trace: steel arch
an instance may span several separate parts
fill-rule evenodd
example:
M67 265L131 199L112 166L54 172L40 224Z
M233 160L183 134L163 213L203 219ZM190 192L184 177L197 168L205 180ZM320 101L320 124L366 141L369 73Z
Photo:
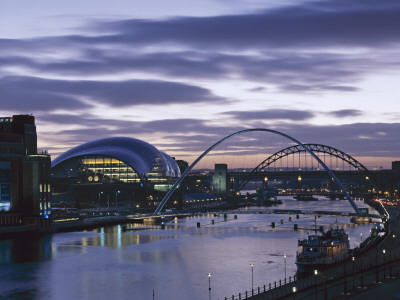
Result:
M276 161L285 157L293 154L307 151L299 145L294 145L281 150L271 155L254 168L238 186L236 190L240 190L254 177L253 175L262 171ZM362 164L354 158L346 153L340 150L330 146L319 144L308 143L303 145L308 147L312 152L316 153L324 153L338 158L342 160L352 166L356 169L362 171L369 172L369 170Z
M275 130L263 128L254 128L252 129L245 129L231 134L223 138L214 144L205 151L187 168L170 189L160 203L153 213L153 216L157 215L161 210L170 197L177 187L197 163L212 150L220 144L226 140L234 136L249 132L267 132L279 135L284 137L292 141L301 147L317 160L324 168L329 174L336 182L336 183L342 190L348 200L357 214L360 215L361 213L356 205L350 195L344 187L341 182L329 168L325 164L319 157L314 154L312 150L294 138L284 133Z

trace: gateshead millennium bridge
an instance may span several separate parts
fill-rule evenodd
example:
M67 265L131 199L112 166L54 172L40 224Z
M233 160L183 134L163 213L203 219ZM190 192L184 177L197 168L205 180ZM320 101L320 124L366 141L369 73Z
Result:
M201 160L209 153L219 145L229 139L235 136L252 132L266 132L281 136L295 143L297 145L286 148L272 155L261 163L249 174L248 178L239 185L239 188L244 186L252 177L252 175L258 173L277 160L290 154L302 152L306 152L312 156L324 169L339 187L357 214L360 215L360 211L354 202L352 198L336 175L332 171L315 153L316 152L328 153L329 154L340 158L348 163L358 169L366 169L362 164L340 150L326 146L313 144L304 144L292 137L284 133L274 130L262 128L255 128L253 129L246 129L231 134L223 138L211 146L198 157L183 173L167 193L153 213L154 216L158 214L164 206L178 186L189 173L198 163Z

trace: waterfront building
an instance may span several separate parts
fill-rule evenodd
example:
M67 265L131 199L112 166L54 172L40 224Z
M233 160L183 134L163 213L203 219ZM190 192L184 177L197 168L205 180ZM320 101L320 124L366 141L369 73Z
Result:
M222 202L221 203L222 199L219 197L210 193L190 193L184 195L183 207L186 209L194 209L211 208L220 206Z
M84 199L98 199L92 205L103 206L102 203L110 207L110 201L116 205L119 197L119 202L141 198L150 201L154 207L160 192L166 192L180 175L179 166L172 157L146 142L138 139L123 137L112 137L91 141L73 148L58 156L52 163L52 173L53 181L56 185L56 192L54 196L57 202L60 197L67 197L65 191L75 192L70 201L88 201Z
M45 152L38 153L37 148L37 139L35 121L34 116L28 115L15 115L11 117L0 117L0 226L28 225L40 229L46 228L51 226L51 211L50 156Z
M164 185L168 183L171 178L180 177L180 172L179 167L173 158L148 143L137 139L122 137L115 137L96 140L77 146L62 154L52 161L52 174L55 179L61 177L72 180L77 180L87 183L101 183L120 182L144 184L153 184L156 189L165 189Z
M225 195L227 192L227 178L228 174L227 169L227 164L215 164L215 170L212 179L213 188L214 192L220 195Z

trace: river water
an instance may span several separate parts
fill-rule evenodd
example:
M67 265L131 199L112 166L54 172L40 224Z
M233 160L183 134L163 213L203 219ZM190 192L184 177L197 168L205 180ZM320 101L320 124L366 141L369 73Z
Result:
M209 299L209 282L208 273L211 273L211 299L223 299L251 289L252 275L250 264L254 263L253 274L254 288L284 278L286 253L286 277L293 276L296 270L295 259L298 239L307 237L314 227L314 216L302 216L298 219L293 215L251 214L237 214L237 220L231 213L225 222L223 216L209 215L172 220L164 230L153 228L139 230L133 225L128 225L128 232L122 232L122 226L101 227L95 230L54 234L40 237L34 236L0 241L0 299L153 299L153 290L155 299L203 299ZM316 225L325 227L337 223L345 228L351 239L350 243L353 248L360 243L362 237L366 238L372 225L351 225L349 218L339 217L319 217ZM303 202L288 200L275 208L344 211L353 212L348 201L331 201L327 199L313 202ZM297 232L292 229L295 223L301 228ZM357 202L358 207L365 207L364 202ZM271 222L276 222L276 227L271 229ZM201 225L200 229L196 227L198 221Z

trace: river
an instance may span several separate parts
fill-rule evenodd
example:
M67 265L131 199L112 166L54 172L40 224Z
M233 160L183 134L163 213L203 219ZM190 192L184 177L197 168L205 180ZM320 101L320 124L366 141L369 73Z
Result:
M237 214L237 220L231 213L225 222L223 216L206 215L173 220L167 223L166 229L148 229L138 230L133 224L128 226L128 230L124 233L121 226L102 227L94 230L52 234L44 236L23 237L0 241L0 299L139 299L153 299L153 290L155 299L188 299L199 300L209 299L209 282L208 273L211 273L211 299L223 299L251 289L252 270L249 264L254 263L253 274L254 288L284 278L286 253L286 276L293 276L296 270L295 259L298 238L305 238L313 228L314 216L302 216L298 219L293 215L249 214ZM345 227L351 239L350 243L353 248L360 243L362 237L366 238L372 225L353 225L347 217L319 217L316 225L325 227L337 223ZM302 202L287 199L276 208L289 209L322 209L348 211L353 211L348 201L332 201L320 198L320 201ZM302 230L294 231L292 226L296 223ZM357 202L358 207L365 207L364 202ZM276 227L271 229L271 222L276 222ZM197 221L202 225L199 229L196 225Z

